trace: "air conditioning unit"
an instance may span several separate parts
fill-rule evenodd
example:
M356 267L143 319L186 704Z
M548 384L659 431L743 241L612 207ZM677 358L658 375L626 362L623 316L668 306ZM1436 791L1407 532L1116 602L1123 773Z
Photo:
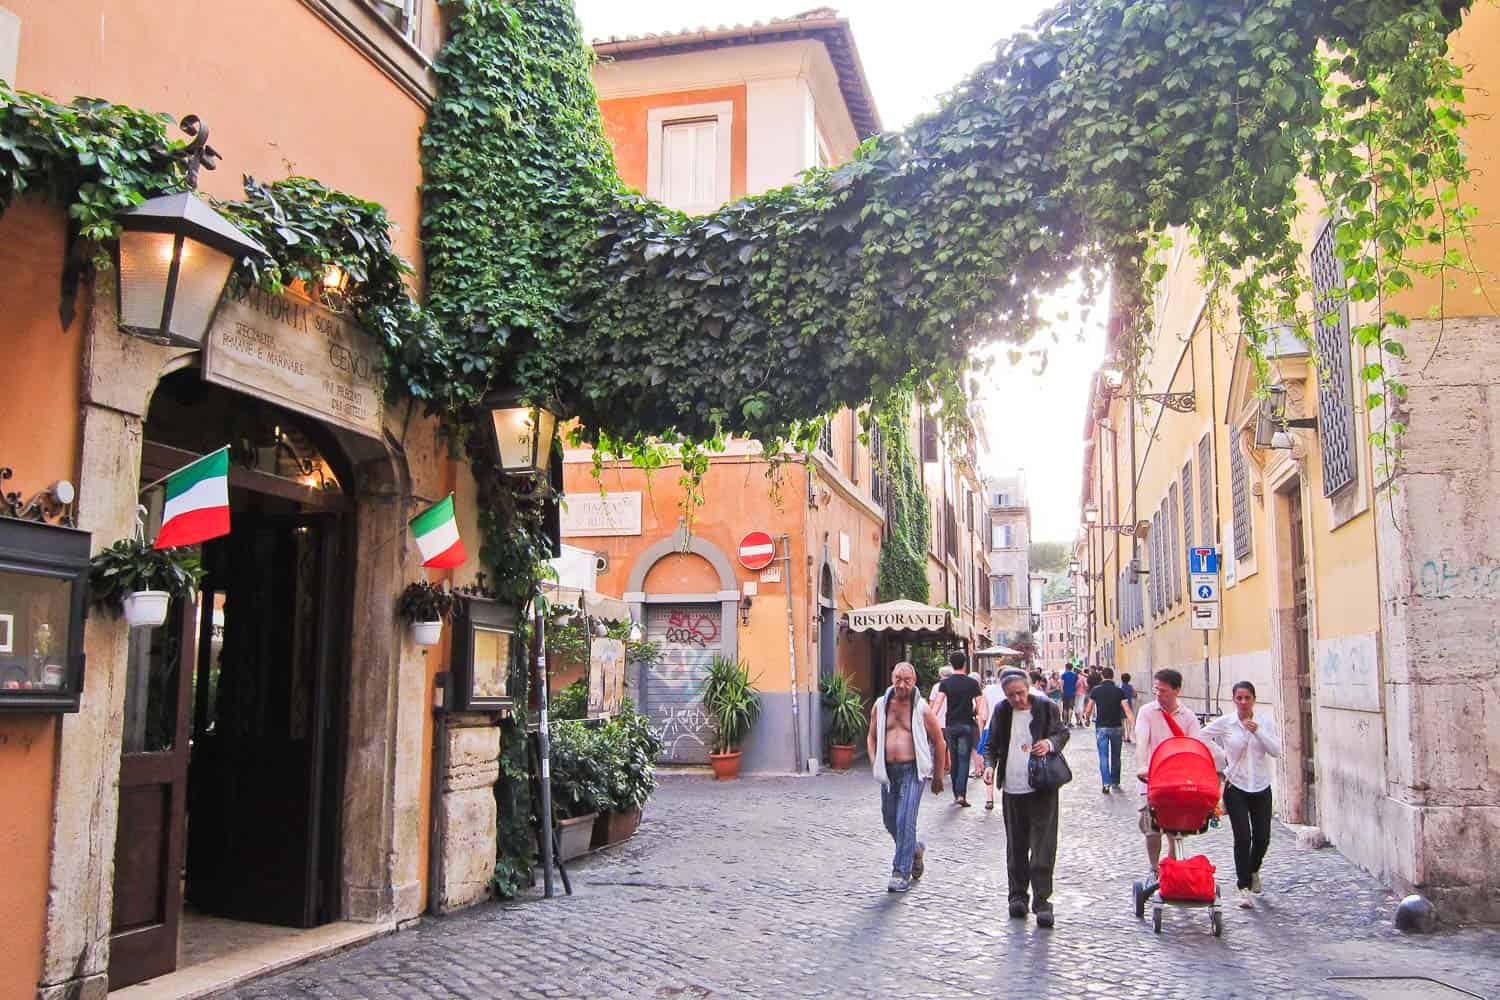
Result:
M601 574L607 573L610 565L608 555L603 553L594 553L594 568L596 573Z

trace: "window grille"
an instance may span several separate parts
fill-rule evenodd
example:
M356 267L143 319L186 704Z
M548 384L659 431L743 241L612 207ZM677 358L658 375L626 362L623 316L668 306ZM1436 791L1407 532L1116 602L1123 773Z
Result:
M817 449L830 458L833 458L832 415L823 418Z
M1345 279L1340 262L1334 252L1336 224L1329 222L1312 249L1311 262L1314 307L1316 312L1315 333L1320 373L1319 388L1319 436L1321 446L1324 496L1330 497L1354 481L1356 474L1356 449L1352 399L1349 321Z
M871 426L869 433L869 446L871 466L871 497L877 503L883 506L886 502L887 477L885 444L881 427L877 424Z
M1202 544L1215 547L1218 543L1217 530L1214 515L1214 485L1216 473L1214 466L1211 437L1206 433L1201 439L1198 446L1198 487L1200 510L1199 530Z
M1173 483L1169 485L1168 508L1170 543L1171 576L1172 594L1170 604L1180 604L1183 597L1183 567L1184 559L1179 522L1179 496L1177 483Z
M935 463L939 461L938 440L938 429L936 419L924 413L920 418L919 428L920 432L920 460L924 463Z
M1233 517L1234 551L1236 560L1245 560L1251 557L1253 540L1247 469L1242 444L1237 430L1231 429L1229 439Z
M1166 536L1164 502L1153 515L1153 526L1151 539L1153 592L1155 601L1155 612L1159 617L1165 613L1169 592L1167 573L1167 555L1169 540Z
M849 414L848 427L848 474L852 483L859 484L859 436L860 428L858 416L852 410Z
M379 15L394 27L410 42L415 43L417 39L417 29L419 22L417 11L419 0L372 0L374 7Z

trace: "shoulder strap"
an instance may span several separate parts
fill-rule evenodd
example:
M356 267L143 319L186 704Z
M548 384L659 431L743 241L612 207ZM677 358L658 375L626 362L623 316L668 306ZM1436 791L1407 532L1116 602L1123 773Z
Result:
M1164 710L1159 709L1162 713L1170 729L1175 737L1182 738L1184 734L1180 726L1174 718L1174 713L1169 713Z

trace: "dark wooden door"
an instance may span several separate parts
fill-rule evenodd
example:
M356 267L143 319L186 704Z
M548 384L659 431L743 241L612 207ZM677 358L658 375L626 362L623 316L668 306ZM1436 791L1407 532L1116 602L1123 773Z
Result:
M337 808L326 792L327 754L336 743L331 737L331 680L335 672L343 602L338 581L349 577L340 567L343 539L338 515L240 515L232 535L205 546L206 590L223 602L223 635L217 658L202 658L188 787L190 822L187 855L187 898L197 908L218 916L298 927L314 926L331 918L325 888L331 842L325 818Z
M130 638L122 742L110 953L108 980L112 990L175 970L181 905L181 874L189 745L189 695L196 659L199 608L179 600L172 608L165 627L133 630Z
M1303 823L1313 824L1317 822L1316 793L1315 739L1311 666L1308 579L1303 528L1303 514L1300 484L1288 493L1288 524L1290 543L1294 638L1298 719L1301 753L1301 778L1304 795Z

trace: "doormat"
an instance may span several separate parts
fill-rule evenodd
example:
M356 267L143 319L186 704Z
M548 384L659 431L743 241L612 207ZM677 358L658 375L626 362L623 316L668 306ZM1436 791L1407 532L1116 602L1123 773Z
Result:
M1329 981L1366 1000L1456 1000L1460 998L1476 998L1484 1000L1480 995L1450 986L1435 980L1423 977L1333 977Z

